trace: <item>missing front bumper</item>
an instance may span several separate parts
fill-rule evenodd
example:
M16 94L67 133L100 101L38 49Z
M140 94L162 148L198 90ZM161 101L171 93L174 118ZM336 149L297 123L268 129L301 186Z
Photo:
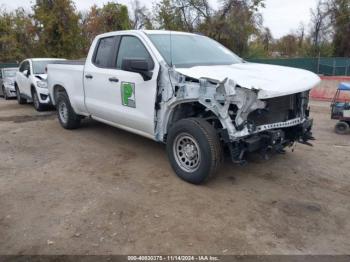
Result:
M315 140L313 136L311 131L313 126L313 119L307 119L298 125L285 128L273 129L258 133L246 138L244 138L238 141L228 143L228 145L231 156L233 162L236 163L242 164L246 162L245 157L247 153L259 152L265 155L269 152L281 153L285 153L285 147L291 146L297 142L307 145L311 146L313 145L307 141Z

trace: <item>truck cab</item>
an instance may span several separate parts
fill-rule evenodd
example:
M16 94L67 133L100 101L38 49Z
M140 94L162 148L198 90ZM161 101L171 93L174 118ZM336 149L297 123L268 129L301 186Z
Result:
M48 79L49 91L52 102L57 108L58 118L63 128L72 129L79 127L82 117L90 117L96 120L166 144L168 157L175 172L179 177L193 184L204 183L219 167L226 147L234 163L243 164L248 153L273 151L283 153L285 148L297 142L308 144L309 139L313 139L311 131L313 122L309 117L309 91L321 81L318 76L308 71L285 67L248 63L217 42L205 36L187 33L164 31L132 31L110 32L97 36L92 45L85 61L65 61L48 66Z
M45 109L50 103L49 95L47 85L47 73L46 71L47 65L54 62L63 60L64 59L44 58L33 58L31 59L27 59L20 63L19 69L16 75L15 84L15 88L17 96L17 100L19 104L23 104L29 102L33 102L34 107L37 111L41 111Z

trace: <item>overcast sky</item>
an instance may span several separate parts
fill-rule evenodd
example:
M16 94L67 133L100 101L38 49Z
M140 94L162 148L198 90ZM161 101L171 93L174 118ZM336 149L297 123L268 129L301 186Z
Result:
M310 9L315 7L317 0L265 0L266 4L266 8L262 10L264 18L264 25L270 28L274 37L278 38L298 28L302 21L308 27L310 20ZM29 10L34 0L0 0L0 6L4 7L9 11L21 6ZM74 0L75 3L78 10L86 10L95 3L100 6L109 1L107 0ZM151 9L153 0L140 0L139 1ZM130 6L131 0L119 0L115 2L126 4ZM212 6L216 9L219 1L215 0L209 0Z

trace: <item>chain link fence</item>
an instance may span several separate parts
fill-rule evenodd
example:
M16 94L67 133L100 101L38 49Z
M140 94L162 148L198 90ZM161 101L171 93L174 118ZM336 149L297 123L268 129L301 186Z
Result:
M16 63L0 63L0 69L5 68L16 67L20 66Z
M304 69L311 71L320 75L331 76L350 76L350 58L333 57L331 58L297 58L275 59L247 59L247 61L257 63L261 63L277 65L286 66Z

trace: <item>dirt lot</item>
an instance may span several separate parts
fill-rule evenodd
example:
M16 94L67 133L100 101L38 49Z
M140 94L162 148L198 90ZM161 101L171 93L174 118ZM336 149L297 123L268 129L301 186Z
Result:
M348 254L350 249L350 136L338 136L333 131L334 123L329 118L328 104L313 102L313 115L316 121L315 135L318 139L313 148L299 145L294 153L274 156L267 162L256 156L250 157L250 163L245 167L236 166L227 161L218 175L205 186L196 187L181 181L173 173L167 160L164 146L138 136L88 120L81 129L74 131L64 131L59 125L54 112L36 113L31 105L19 106L15 100L5 101L0 99L0 254L219 254Z

